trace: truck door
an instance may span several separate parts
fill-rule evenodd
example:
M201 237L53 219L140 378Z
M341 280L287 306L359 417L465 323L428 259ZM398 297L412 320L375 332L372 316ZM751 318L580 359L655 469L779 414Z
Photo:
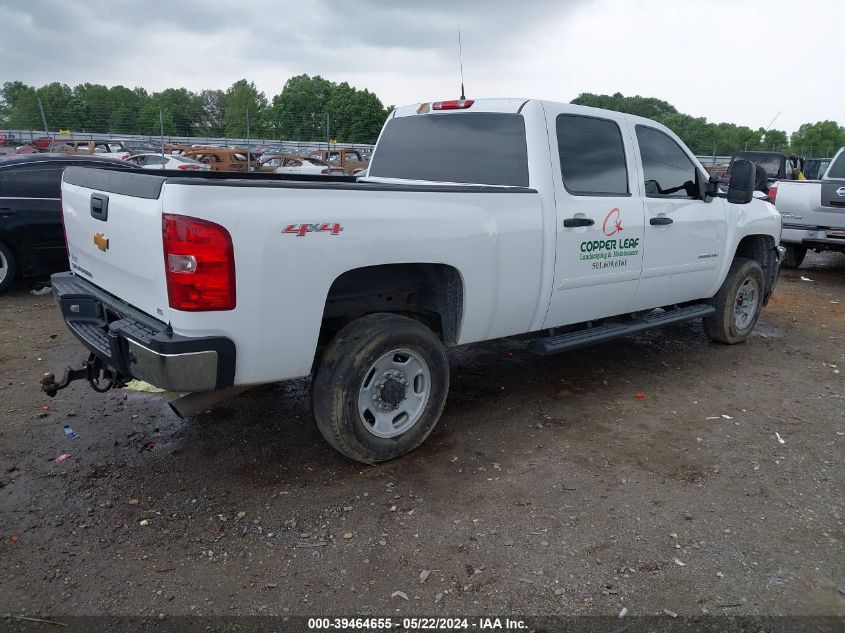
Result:
M699 184L704 176L681 145L666 132L646 125L636 124L633 130L640 149L636 154L640 176L637 186L643 197L646 218L642 277L634 303L634 309L639 310L710 297L715 291L721 265L725 257L726 233L725 202L720 197L707 202L701 198Z
M557 222L557 236L554 286L544 327L555 327L629 312L640 276L643 250L644 215L642 203L633 186L633 176L636 172L628 129L612 118L602 118L568 113L564 106L556 110L547 106L547 122L555 183L555 199Z

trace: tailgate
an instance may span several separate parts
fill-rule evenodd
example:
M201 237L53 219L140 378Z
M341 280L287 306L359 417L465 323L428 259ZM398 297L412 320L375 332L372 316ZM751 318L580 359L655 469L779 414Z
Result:
M63 217L72 272L146 313L166 321L168 300L163 257L161 192L165 177L123 170L91 169L70 166L64 172L62 186Z
M778 191L775 204L783 216L785 228L802 228L806 230L819 230L819 228L845 229L845 182L825 181L781 181L778 185Z
M840 182L832 181L822 181L811 188L812 193L809 197L809 203L806 208L808 212L800 223L839 231L845 230L845 181Z

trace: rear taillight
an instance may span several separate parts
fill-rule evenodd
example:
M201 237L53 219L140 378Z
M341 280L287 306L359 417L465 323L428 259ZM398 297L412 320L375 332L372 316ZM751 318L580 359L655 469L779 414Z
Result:
M767 194L772 204L775 204L776 200L777 192L777 185L775 184L769 188Z
M181 164L176 167L181 170L195 170L200 169L200 167L196 165L188 164Z
M236 290L233 246L230 234L225 228L213 222L180 215L164 214L162 223L164 256L170 308L186 311L209 311L234 309L236 304Z
M432 110L438 111L441 110L469 109L474 103L474 99L461 99L459 100L452 100L436 102L432 103Z
M130 158L130 154L127 153L122 156L121 157L122 160L128 160Z

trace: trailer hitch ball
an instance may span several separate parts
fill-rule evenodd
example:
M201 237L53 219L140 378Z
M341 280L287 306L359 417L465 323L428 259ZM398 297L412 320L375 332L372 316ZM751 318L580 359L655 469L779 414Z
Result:
M55 397L58 390L58 386L55 380L55 374L48 372L43 374L41 381L42 390L47 396L51 397Z

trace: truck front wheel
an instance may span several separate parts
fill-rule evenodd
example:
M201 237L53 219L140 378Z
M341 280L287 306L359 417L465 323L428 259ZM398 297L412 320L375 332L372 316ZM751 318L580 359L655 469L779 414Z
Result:
M796 269L800 267L807 253L807 248L790 244L785 245L786 250L782 264L783 267L787 269Z
M715 308L716 312L712 315L703 319L704 330L711 340L728 344L735 344L744 341L750 334L759 318L764 296L765 283L762 267L756 260L744 258L735 258L721 288L710 302Z
M449 387L449 369L444 346L431 330L415 320L392 314L383 313L363 317L347 325L332 340L319 363L312 389L313 409L318 428L325 439L337 450L353 460L370 464L391 460L414 450L428 437L442 413Z

